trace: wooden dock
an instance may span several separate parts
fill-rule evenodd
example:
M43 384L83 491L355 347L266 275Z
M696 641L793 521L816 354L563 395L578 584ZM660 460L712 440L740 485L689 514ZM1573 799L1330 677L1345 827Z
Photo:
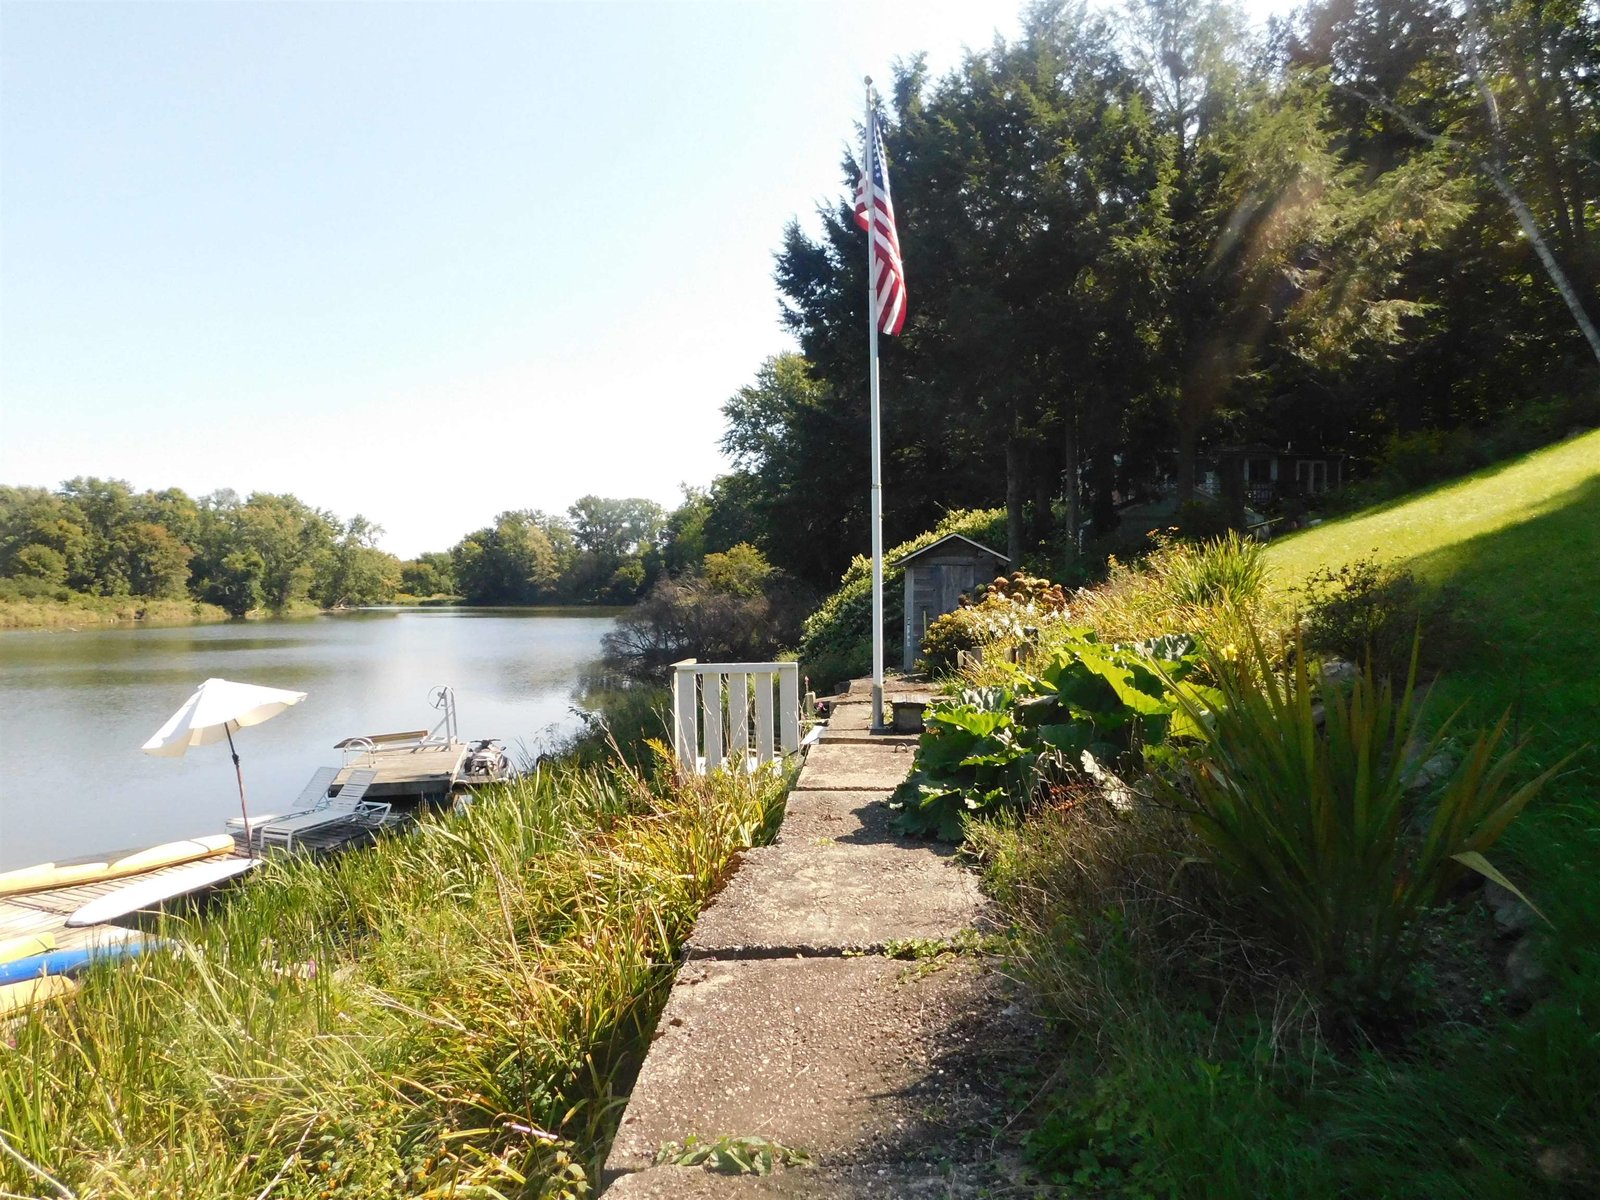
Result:
M346 749L346 761L333 782L341 788L354 770L376 771L376 777L365 793L367 800L387 801L395 806L376 828L342 821L306 831L295 838L295 852L322 856L370 845L381 832L400 831L413 825L425 804L449 805L453 792L504 779L468 773L467 766L474 744L454 739L446 741L423 741L421 731L362 739L366 751L357 754L341 742L337 748ZM52 933L60 950L87 947L106 934L107 926L68 928L65 920L83 906L132 882L154 879L192 865L185 863L121 879L0 898L0 939ZM249 856L242 831L233 831L235 850L221 858L243 859ZM209 888L169 902L175 904L216 889ZM131 917L118 921L119 925L133 922Z
M131 883L157 879L194 865L190 862L110 881L91 883L0 898L0 939L52 933L59 951L88 947L104 936L108 926L67 927L67 918L86 904ZM296 838L295 853L307 852L321 856L370 845L381 831L401 830L415 823L415 812L391 813L378 828L359 827L344 822L309 831ZM236 851L216 857L226 860L248 858L242 833L234 833ZM172 900L173 904L217 890L209 888Z
M467 775L463 768L471 749L470 743L455 741L403 747L379 747L374 751L358 755L352 753L334 781L341 788L353 770L374 770L377 776L365 794L367 799L395 802L413 801L439 804L448 803L452 791L499 780Z

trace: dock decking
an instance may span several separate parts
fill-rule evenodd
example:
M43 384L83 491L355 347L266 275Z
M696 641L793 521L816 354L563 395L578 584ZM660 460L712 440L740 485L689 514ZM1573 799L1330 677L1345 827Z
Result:
M366 793L366 799L389 800L408 799L441 802L447 799L454 785L468 781L457 778L470 748L466 743L456 742L439 745L426 745L408 749L379 749L374 753L351 758L335 779L335 784L342 787L352 770L375 770L376 777Z
M21 936L53 934L59 951L87 947L104 935L105 925L68 928L65 920L84 905L129 884L154 879L185 869L193 863L184 863L120 879L0 898L0 941ZM416 822L415 812L391 813L377 829L338 823L307 832L297 840L296 854L303 851L321 855L369 845L381 831L399 830ZM235 851L220 858L245 859L247 855L242 833L235 833Z

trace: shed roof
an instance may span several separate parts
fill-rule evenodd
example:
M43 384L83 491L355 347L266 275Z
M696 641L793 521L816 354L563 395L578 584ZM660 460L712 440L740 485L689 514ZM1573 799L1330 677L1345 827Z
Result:
M945 536L923 548L894 561L891 565L904 566L938 552L949 553L950 543L962 543L973 551L990 557L1000 562L1009 562L1008 556L962 535L953 533Z

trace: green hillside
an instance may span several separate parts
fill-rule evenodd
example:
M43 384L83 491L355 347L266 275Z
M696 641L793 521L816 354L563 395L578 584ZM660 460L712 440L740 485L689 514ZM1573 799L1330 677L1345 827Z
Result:
M1483 719L1512 707L1537 759L1579 749L1594 738L1592 714L1600 710L1600 674L1590 648L1600 630L1600 431L1483 470L1473 475L1282 539L1269 548L1268 557L1282 585L1292 586L1317 569L1366 558L1403 563L1431 583L1456 590L1463 615L1480 636L1480 651L1446 675L1443 699L1468 705L1472 716ZM1584 774L1595 772L1593 753L1579 756Z

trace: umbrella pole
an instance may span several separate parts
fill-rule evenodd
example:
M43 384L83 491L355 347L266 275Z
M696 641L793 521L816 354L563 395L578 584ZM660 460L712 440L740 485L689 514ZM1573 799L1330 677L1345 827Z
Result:
M231 722L225 722L224 726L234 766L235 766L248 856L254 858L254 844L246 804L245 790L239 756L234 746L231 734Z

